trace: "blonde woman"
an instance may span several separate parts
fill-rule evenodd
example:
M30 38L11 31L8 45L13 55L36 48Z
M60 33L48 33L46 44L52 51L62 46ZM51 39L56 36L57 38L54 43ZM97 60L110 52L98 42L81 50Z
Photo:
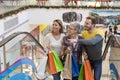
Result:
M45 37L45 48L49 50L53 50L57 52L56 53L60 56L61 56L63 51L62 48L63 37L65 36L63 33L63 25L61 20L57 19L55 20L54 20L52 25L52 29L51 33L48 33ZM54 80L60 80L60 72L56 73L58 74L53 74L53 76Z

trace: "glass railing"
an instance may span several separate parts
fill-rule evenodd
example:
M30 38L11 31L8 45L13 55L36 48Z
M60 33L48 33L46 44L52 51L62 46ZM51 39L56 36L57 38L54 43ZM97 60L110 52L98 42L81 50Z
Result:
M33 74L37 74L37 72L39 69L40 61L44 58L45 54L45 51L41 44L38 42L38 38L37 37L33 37L30 33L26 32L16 32L18 33L13 33L13 34L3 39L0 43L0 53L4 55L2 57L1 55L1 60L2 64L0 66L1 70L0 75L0 80L11 80L15 77L13 76L19 76L17 75L22 76L24 75L25 77L27 73L28 77L32 79L32 80L36 80L37 79L36 75ZM23 74L24 72L25 74ZM30 80L29 78L28 80Z

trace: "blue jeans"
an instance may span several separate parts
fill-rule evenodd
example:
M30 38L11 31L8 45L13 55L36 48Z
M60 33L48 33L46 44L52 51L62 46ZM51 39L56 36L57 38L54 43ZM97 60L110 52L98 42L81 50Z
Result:
M100 60L90 60L90 62L91 66L94 71L94 79L96 80L100 80L102 72L102 59Z
M61 72L57 72L59 73L53 74L53 79L56 80L60 80L60 76Z
M72 77L72 80L78 80L78 76L76 77Z

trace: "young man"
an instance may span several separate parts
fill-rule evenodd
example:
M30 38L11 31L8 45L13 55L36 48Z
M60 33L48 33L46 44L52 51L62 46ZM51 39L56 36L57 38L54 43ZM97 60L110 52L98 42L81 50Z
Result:
M87 54L88 58L90 61L91 66L94 71L94 79L96 80L100 80L101 75L102 71L102 47L104 34L100 29L96 29L95 26L95 19L90 17L87 17L85 23L84 27L85 29L82 33L82 38L84 39L77 39L79 40L71 39L70 41L71 43L76 42L77 42L84 45L85 46L85 50Z

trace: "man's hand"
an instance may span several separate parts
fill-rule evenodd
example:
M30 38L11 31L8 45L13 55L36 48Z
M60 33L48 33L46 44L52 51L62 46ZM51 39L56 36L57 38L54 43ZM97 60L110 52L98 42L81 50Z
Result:
M82 54L85 60L88 59L88 56L86 52L83 52Z

